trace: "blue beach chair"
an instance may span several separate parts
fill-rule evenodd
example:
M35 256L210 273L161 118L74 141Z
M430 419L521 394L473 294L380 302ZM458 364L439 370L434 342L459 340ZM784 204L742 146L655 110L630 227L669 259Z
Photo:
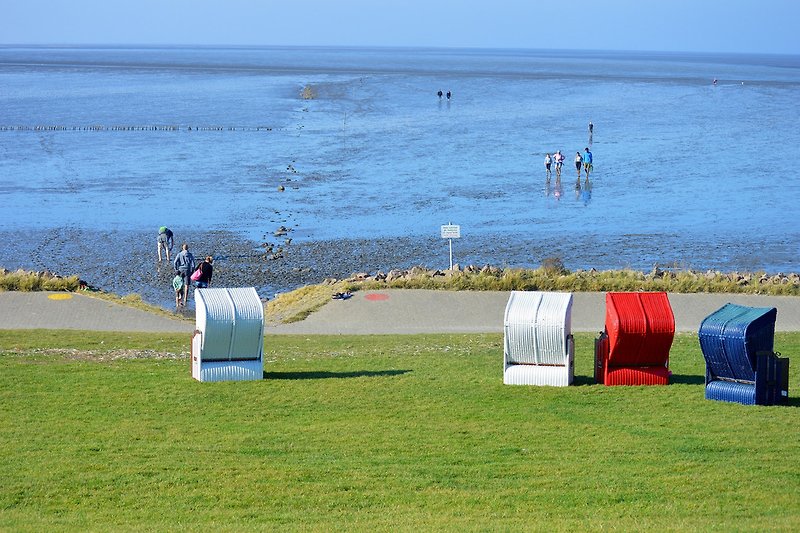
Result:
M706 364L706 378L705 395L706 399L741 403L747 405L771 405L788 403L788 377L789 359L780 357L773 350L774 332L777 309L749 307L728 303L704 319L699 330L699 341Z

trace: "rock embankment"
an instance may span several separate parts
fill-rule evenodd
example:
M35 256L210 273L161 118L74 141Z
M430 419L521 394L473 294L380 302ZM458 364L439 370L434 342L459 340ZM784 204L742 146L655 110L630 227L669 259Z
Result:
M560 290L664 290L676 292L737 292L800 295L800 273L779 273L775 274L740 272L726 273L714 270L700 271L666 269L656 266L648 273L630 270L602 271L593 269L568 272L560 263L556 265L546 265L538 269L503 268L490 265L468 265L462 268L457 264L451 269L433 269L418 265L408 269L392 269L387 271L359 272L343 279L327 278L322 283L330 285L342 282L354 284L384 284L388 286L417 286L421 288L432 286L447 288L448 281L452 280L460 288L475 289L484 288L505 290L510 289L531 289L532 285L546 290L556 288ZM487 283L463 284L464 279L482 280ZM495 288L491 283L492 278L498 281Z

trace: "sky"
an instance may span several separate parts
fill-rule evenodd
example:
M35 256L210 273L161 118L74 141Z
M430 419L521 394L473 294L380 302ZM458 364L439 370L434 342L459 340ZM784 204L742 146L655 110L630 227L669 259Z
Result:
M454 47L717 52L800 54L800 35L796 29L800 14L800 0L387 0L0 0L0 44L123 44L345 46Z

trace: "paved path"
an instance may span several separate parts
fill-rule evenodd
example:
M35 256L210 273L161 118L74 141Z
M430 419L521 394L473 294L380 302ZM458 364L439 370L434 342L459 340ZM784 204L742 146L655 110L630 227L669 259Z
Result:
M67 329L109 331L176 332L192 333L194 326L192 322L170 318L101 299L77 293L27 292L0 292L0 329Z
M266 327L266 334L381 334L502 332L504 311L509 292L460 292L417 290L357 291L352 298L344 301L332 301L303 321L298 323ZM62 329L191 333L194 326L192 322L173 319L82 294L0 292L0 329ZM800 331L800 297L776 297L717 294L669 294L678 331L696 332L702 319L726 303L732 302L744 305L778 307L777 327L777 331ZM598 332L603 329L605 308L604 293L575 293L572 311L572 331Z
M463 333L480 332L502 332L505 306L509 296L508 292L481 291L477 292L460 291L402 290L356 292L349 300L331 302L301 322L268 328L268 332L295 334L354 334L395 333L399 334L441 332ZM675 317L677 331L696 332L704 318L728 302L744 305L778 307L777 331L800 331L800 297L773 297L719 294L670 294L669 298ZM572 331L600 332L604 327L605 307L605 293L574 293L572 312Z

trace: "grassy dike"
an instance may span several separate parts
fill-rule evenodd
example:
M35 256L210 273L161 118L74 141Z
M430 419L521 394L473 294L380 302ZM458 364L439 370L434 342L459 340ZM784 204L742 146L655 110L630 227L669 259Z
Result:
M592 336L576 335L576 387L507 387L502 384L502 335L336 336L270 336L265 339L265 380L257 382L200 384L191 379L186 335L41 331L0 331L0 510L0 530L26 531L143 530L417 531L512 530L799 530L800 522L800 435L797 424L800 333L776 334L776 348L791 358L790 407L751 407L703 400L703 360L695 334L677 335L671 353L672 384L665 387L608 387L592 385Z

